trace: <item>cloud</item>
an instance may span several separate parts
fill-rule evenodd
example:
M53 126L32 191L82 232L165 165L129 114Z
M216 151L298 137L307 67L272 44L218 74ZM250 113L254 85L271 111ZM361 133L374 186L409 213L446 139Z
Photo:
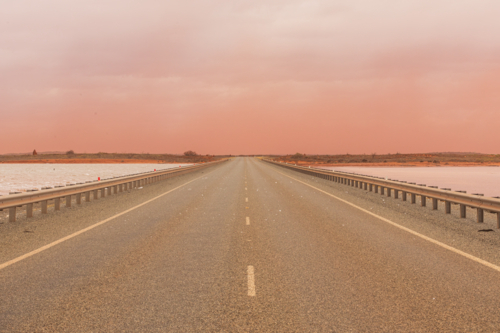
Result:
M498 90L499 86L500 21L496 17L500 4L495 1L252 1L40 1L5 1L0 17L0 112L6 128L0 133L0 140L9 144L0 146L0 152L41 150L182 152L187 149L208 153L283 153L299 151L310 153L463 150L495 152L498 138L493 124L500 122Z

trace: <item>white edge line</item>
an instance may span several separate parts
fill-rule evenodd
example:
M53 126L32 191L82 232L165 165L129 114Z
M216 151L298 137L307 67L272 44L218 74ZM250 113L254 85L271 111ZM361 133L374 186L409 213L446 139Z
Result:
M0 265L0 270L1 270L11 265L44 251L57 245L65 241L75 237L110 221L118 217L138 208L151 202L180 188L188 184L201 178L206 177L206 175L202 176L187 182L158 196L148 200L140 204L115 215L97 223L76 232L64 237L32 251L8 261Z
M297 179L287 175L275 170L278 173L294 180L305 185L315 189L336 199L342 202L360 210L385 222L414 235L430 242L441 247L460 255L465 257L478 263L500 272L500 266L495 265L489 262L479 258L455 248L446 244L424 235L406 227L400 225L390 220L373 213L354 204L327 192L306 183Z

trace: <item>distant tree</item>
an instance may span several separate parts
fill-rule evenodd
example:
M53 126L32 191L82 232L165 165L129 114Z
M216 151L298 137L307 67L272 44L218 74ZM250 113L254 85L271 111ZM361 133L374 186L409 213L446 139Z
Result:
M37 153L36 149L34 150L33 151L32 155L35 155L33 156L37 155Z
M70 150L66 152L66 155L74 155L75 154L73 150Z
M183 155L188 156L197 156L197 153L193 151L189 150L183 153L185 154Z
M300 159L304 157L305 157L305 153L304 155L299 153L297 153L291 156L292 159Z
M377 154L378 153L373 153L371 154L372 158L373 160Z

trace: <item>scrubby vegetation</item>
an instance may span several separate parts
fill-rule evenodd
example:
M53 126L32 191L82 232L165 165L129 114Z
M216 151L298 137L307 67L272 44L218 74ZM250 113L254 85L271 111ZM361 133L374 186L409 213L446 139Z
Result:
M438 153L416 154L403 154L399 153L393 154L377 154L377 153L353 155L349 154L333 155L309 155L298 153L292 155L276 156L271 156L274 160L278 161L309 165L314 164L325 164L336 165L357 164L361 165L376 164L392 164L417 165L428 164L440 166L462 164L476 164L474 165L500 164L500 154L460 153Z
M27 162L25 163L40 161L56 160L76 162L80 160L88 160L90 163L95 162L99 163L101 161L123 163L132 163L135 161L146 161L152 163L197 163L214 161L228 156L203 155L199 155L192 151L188 151L182 155L172 154L154 154L144 153L140 154L132 153L104 153L106 152L76 154L73 150L66 152L45 154L40 152L36 155L26 154L0 155L0 162L6 162L19 161L20 163Z

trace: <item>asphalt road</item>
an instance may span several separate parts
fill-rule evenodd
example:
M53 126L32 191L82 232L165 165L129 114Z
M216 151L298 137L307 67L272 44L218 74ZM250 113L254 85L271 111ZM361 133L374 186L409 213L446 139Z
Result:
M500 332L500 272L460 253L469 254L494 265L500 265L499 232L477 232L481 227L469 219L465 220L371 193L318 179L271 165L252 158L237 158L222 165L148 186L144 188L49 214L0 226L1 238L0 265L102 221L106 222L0 269L0 332L386 332ZM378 216L416 232L411 233L387 222ZM457 252L435 244L430 239L449 245Z

